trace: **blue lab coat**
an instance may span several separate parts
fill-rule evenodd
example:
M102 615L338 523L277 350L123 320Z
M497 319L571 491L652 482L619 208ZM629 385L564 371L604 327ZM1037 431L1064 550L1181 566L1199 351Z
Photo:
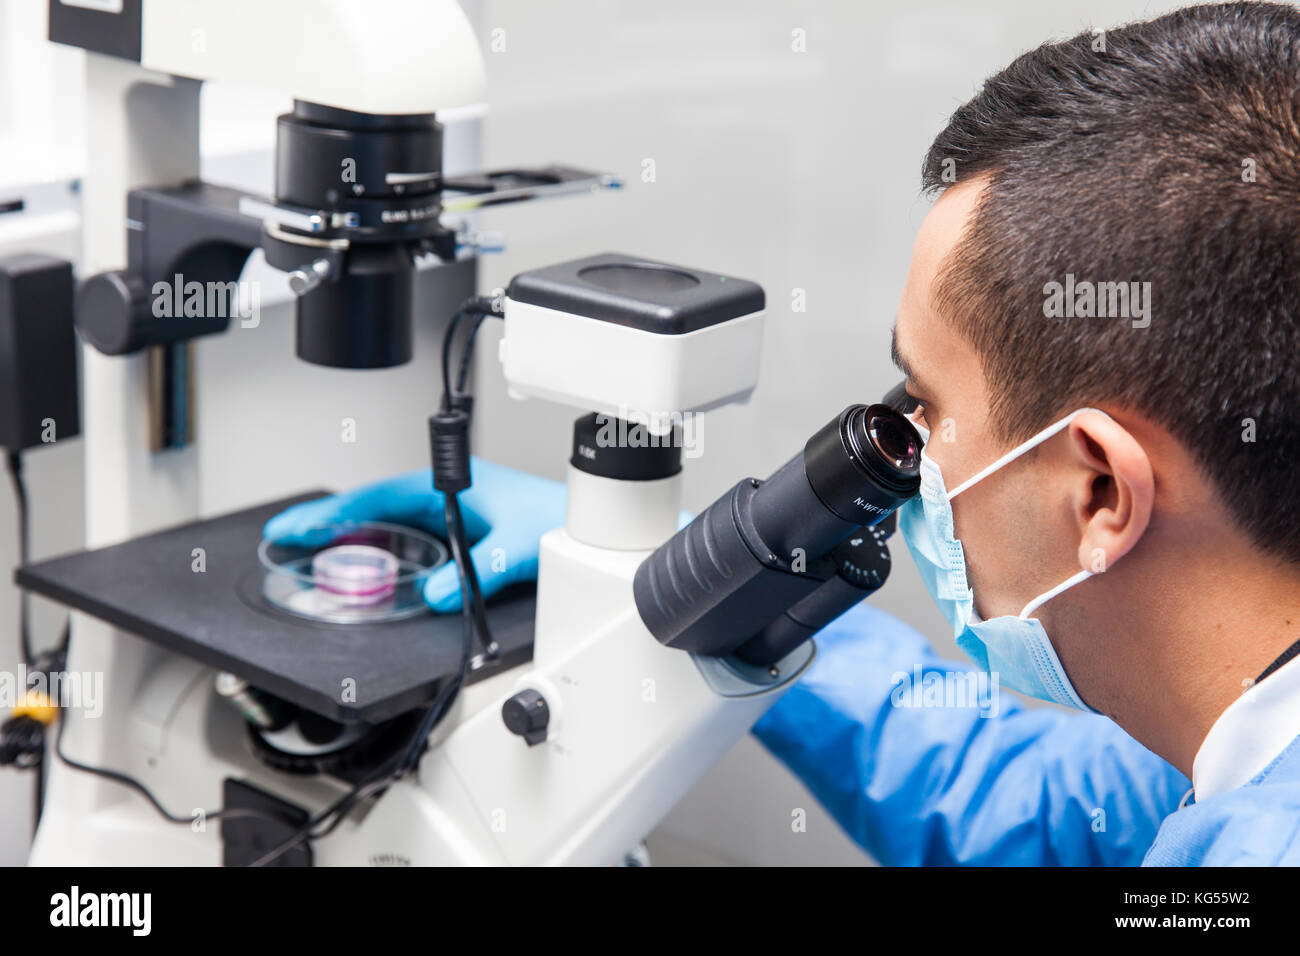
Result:
M819 655L807 673L753 728L760 742L798 776L851 837L881 863L892 865L1300 865L1300 738L1248 785L1178 809L1191 783L1104 716L1025 706L1010 694L971 693L970 665L939 659L919 632L864 602L818 634Z

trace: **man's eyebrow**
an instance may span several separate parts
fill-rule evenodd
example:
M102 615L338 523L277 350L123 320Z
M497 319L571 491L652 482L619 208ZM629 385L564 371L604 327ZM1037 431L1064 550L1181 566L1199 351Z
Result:
M913 378L910 367L901 353L898 346L897 331L896 323L891 330L891 359L894 365L908 377Z
M914 370L898 347L897 324L891 330L891 359L895 365L908 379L916 391L923 395L930 395L924 384L917 376Z

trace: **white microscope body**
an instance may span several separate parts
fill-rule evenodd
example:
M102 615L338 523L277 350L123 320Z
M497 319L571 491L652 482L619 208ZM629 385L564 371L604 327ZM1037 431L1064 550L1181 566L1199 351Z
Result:
M676 531L680 478L671 476L643 483L605 479L571 467L569 522L542 539L533 660L464 688L452 712L437 726L416 777L397 782L312 846L317 864L603 864L617 862L761 716L812 655L767 684L746 682L689 653L662 645L644 627L633 600L632 576L649 551ZM453 0L127 0L140 16L138 61L91 51L87 56L88 140L95 148L85 181L83 272L121 268L126 260L125 201L134 187L181 181L198 173L198 79L235 79L327 107L379 115L424 114L481 102L485 77L473 30ZM74 618L67 670L103 674L108 706L100 719L69 711L62 748L77 761L130 773L187 823L166 822L138 793L51 759L44 815L31 854L32 864L218 864L222 858L220 826L196 813L220 805L222 780L238 778L316 813L347 790L338 779L289 775L260 763L248 748L243 720L213 693L213 669L79 612ZM762 322L760 311L685 335L658 335L524 303L509 302L502 359L512 392L622 416L641 410L659 415L652 429L661 434L673 416L747 398L756 381ZM211 460L192 447L154 452L149 442L149 358L105 356L87 347L84 365L88 548L102 547L199 517ZM551 713L544 742L531 747L502 724L502 703L525 688L542 694Z

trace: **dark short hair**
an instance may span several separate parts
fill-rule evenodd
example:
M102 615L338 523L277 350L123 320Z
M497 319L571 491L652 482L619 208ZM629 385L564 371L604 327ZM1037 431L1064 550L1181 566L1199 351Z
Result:
M941 270L933 305L970 340L990 383L994 429L1008 443L1021 440L1077 407L1105 402L1139 412L1172 433L1198 460L1236 518L1261 547L1295 563L1300 557L1300 240L1300 12L1289 5L1248 2L1189 7L1149 21L1044 45L1019 57L955 112L923 160L923 186L931 192L979 174L990 180L962 237ZM1149 327L1119 318L1047 318L1047 282L1064 283L1069 273L1079 282L1150 282Z

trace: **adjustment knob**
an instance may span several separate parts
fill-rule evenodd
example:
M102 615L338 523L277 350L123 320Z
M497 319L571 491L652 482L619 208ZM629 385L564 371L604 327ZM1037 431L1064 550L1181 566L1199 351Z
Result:
M164 345L224 331L240 307L234 283L185 281L177 274L170 283L155 283L152 290L140 276L122 271L110 271L90 276L79 285L75 301L75 325L82 337L102 353L110 355L130 354L149 346Z
M78 332L100 352L111 355L120 355L136 351L146 343L140 341L141 328L147 316L143 283L139 278L120 271L110 271L91 276L82 282L77 290L75 304L75 322Z
M524 738L528 745L533 746L546 740L550 716L550 712L546 701L540 692L532 689L525 689L512 696L502 706L502 717L506 727L512 733Z
M829 556L835 563L840 578L864 591L871 592L882 587L891 570L891 559L886 541L888 534L885 528L878 525L874 527L863 527L830 551Z

